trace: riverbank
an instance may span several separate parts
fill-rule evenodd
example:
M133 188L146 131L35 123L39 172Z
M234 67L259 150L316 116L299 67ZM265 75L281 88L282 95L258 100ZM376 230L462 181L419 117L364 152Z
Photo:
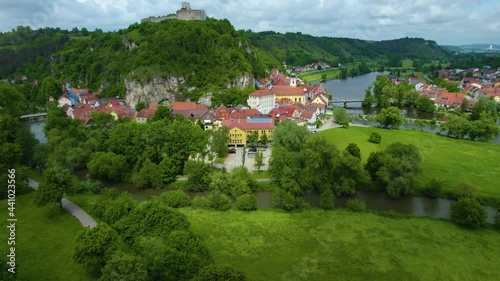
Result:
M397 141L407 144L414 144L419 150L422 157L422 172L417 176L416 193L420 194L422 189L429 180L435 177L444 180L444 188L441 195L450 198L455 191L458 183L465 181L472 183L478 187L478 194L483 201L500 200L500 166L494 165L500 157L500 144L454 139L430 133L410 130L390 130L373 127L351 127L347 129L336 128L319 132L318 136L324 136L342 150L350 143L356 143L361 150L362 162L366 163L368 157L371 152L384 150L389 144ZM369 134L376 131L382 136L382 144L375 144L368 142Z
M496 264L500 257L500 252L496 250L500 245L500 236L496 231L485 229L477 231L469 231L453 224L436 219L369 213L356 213L343 210L324 211L319 209L309 209L288 213L283 211L267 209L250 212L231 211L221 212L188 208L178 209L187 215L194 232L204 237L211 253L217 263L227 263L247 272L251 280L332 280L333 275L336 280L500 280L500 274Z

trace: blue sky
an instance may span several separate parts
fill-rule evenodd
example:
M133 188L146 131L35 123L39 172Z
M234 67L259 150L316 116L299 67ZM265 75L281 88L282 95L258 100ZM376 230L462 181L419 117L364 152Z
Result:
M380 0L376 1L356 0L345 1L329 0L252 1L244 0L200 0L191 2L192 9L204 9L210 17L229 19L236 29L251 29L255 31L273 30L279 32L300 32L317 36L346 37L374 40L384 40L405 37L420 37L435 41L442 45L456 45L472 43L500 44L500 0ZM35 28L50 26L68 29L75 27L86 27L90 30L100 28L106 31L124 28L145 17L165 15L176 11L181 5L181 1L161 0L55 0L51 1L33 0L0 0L0 31L8 31L19 25L29 25Z

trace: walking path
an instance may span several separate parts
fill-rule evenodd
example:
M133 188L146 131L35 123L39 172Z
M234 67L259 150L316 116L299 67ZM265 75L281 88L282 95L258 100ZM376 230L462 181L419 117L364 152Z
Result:
M93 227L97 226L97 224L95 220L81 208L69 200L63 197L62 201L62 205L64 209L65 209L71 214L85 227L93 228ZM37 189L39 184L35 180L31 179L29 179L29 183L28 185L32 188L36 190Z

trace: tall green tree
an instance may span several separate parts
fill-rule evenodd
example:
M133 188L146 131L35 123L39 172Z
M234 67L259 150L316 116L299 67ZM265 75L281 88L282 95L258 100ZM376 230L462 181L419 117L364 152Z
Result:
M383 108L377 115L375 120L380 123L382 127L394 129L399 127L399 126L403 124L404 120L404 119L401 115L401 110L396 107L390 107L388 108Z
M62 85L62 84L53 77L51 76L47 76L47 77L43 79L41 86L40 93L40 95L43 95L47 100L51 95L56 101L63 94Z
M9 115L15 118L19 118L25 110L26 106L26 100L23 94L17 90L12 86L4 82L0 82L0 114L4 114Z
M347 112L345 109L346 108L340 108L340 107L334 109L334 118L336 122L344 128L348 128L351 121Z
M147 276L148 276L143 259L135 254L127 253L120 250L117 250L111 257L102 270L102 275L98 281L113 281L117 280L128 281L144 281L148 280Z
M210 145L213 152L217 153L217 156L222 158L227 156L228 152L228 142L230 141L229 132L226 127L222 127L214 130L211 133L211 141Z
M44 180L39 186L35 194L35 204L40 207L49 204L59 204L62 209L62 201L64 194L72 188L74 184L74 177L68 169L62 168L57 166L49 168L44 171Z
M262 166L264 166L264 154L260 151L255 154L255 160L254 158L255 163L254 164L257 169L258 172L260 172Z
M118 249L119 241L119 237L115 230L106 224L104 223L100 223L96 227L83 229L78 235L76 239L75 248L73 256L73 260L77 263L83 264L86 267L95 271L100 271L113 256L114 252Z

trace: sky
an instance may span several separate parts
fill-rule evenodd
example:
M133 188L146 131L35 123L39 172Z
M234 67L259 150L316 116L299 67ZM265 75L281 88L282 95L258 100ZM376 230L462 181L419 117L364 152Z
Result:
M254 31L299 32L316 36L346 37L370 40L386 40L407 37L419 37L435 41L441 45L458 45L475 43L500 44L500 0L350 0L346 1L334 0L300 0L278 1L244 0L190 0L192 9L204 9L209 17L220 19L227 18L236 29L250 29ZM7 32L20 25L28 25L35 29L48 26L68 29L85 27L90 30L98 28L108 31L121 29L150 16L159 16L173 13L181 7L181 1L162 0L0 0L0 31Z

